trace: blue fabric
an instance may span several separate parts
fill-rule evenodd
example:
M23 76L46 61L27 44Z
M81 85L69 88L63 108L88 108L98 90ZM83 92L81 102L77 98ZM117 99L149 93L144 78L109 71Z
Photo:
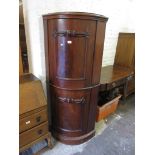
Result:
M33 153L32 148L30 148L20 153L20 155L33 155Z
M34 154L43 148L47 146L47 141L44 140L34 145L30 148L20 153L19 155L33 155Z

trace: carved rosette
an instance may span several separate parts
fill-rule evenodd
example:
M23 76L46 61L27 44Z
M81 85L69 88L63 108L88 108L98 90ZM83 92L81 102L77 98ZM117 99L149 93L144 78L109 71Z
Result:
M84 97L80 98L81 99L76 99L68 97L58 97L58 98L61 102L68 103L75 103L78 104L86 102L85 101Z

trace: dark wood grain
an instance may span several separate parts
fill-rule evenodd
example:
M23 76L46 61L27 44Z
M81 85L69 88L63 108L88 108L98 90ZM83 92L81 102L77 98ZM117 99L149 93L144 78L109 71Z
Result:
M104 48L103 44L104 40L105 32L106 23L104 22L98 22L97 25L96 38L95 49L94 58L93 71L92 80L92 84L98 84L98 83L100 80L100 76L101 72L102 62L103 48ZM97 75L99 76L96 76Z
M114 64L115 65L119 65L123 67L127 67L133 69L131 70L135 71L135 33L119 33L117 46L116 51L115 59ZM132 78L128 80L126 86L126 97L135 91L135 82L134 78Z
M121 94L124 96L121 96L125 99L127 96L127 87L129 79L129 78L134 76L134 72L132 68L123 67L118 65L110 65L108 66L102 67L100 81L100 91L108 91L113 89L116 88L120 87Z
M101 71L101 75L100 80L101 85L104 84L102 85L109 83L115 82L121 79L126 78L129 76L134 74L134 71L133 70L129 68L116 65L111 65L103 67L102 67Z
M114 65L119 65L125 67L133 68L134 70L135 56L135 33L119 33L119 35L117 45L115 58L114 63Z
M45 15L43 16L44 24L45 42L46 64L47 80L48 102L48 106L50 113L49 118L51 121L50 128L54 136L59 140L64 143L69 144L79 144L87 140L93 136L95 132L94 131L97 101L97 96L99 87L102 58L105 29L107 18L103 16L89 13L71 12L64 12L60 13L56 13Z
M96 21L100 20L104 21L108 21L108 18L102 15L92 13L84 12L58 12L54 13L51 13L44 15L43 16L44 19L53 19L57 18L64 19L74 18L79 19L90 20L88 19L93 20L98 20Z

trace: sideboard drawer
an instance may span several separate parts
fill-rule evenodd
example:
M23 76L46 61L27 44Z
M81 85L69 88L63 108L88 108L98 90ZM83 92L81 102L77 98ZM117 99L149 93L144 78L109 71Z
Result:
M19 124L19 129L20 133L32 128L46 121L47 121L47 109L46 109L44 110L43 110L39 112L33 114L24 118L20 119Z
M48 133L48 122L44 122L46 123L41 123L43 124L39 125L38 126L31 129L20 134L19 137L19 143L20 147L25 145L37 139L47 133Z
M119 100L121 96L122 95L120 95L116 97L110 101L106 101L108 102L106 103L103 102L103 105L97 106L96 118L96 122L97 122L105 118L111 114L114 113L117 107Z
M110 90L111 89L122 85L125 84L126 80L127 79L122 79L118 81L117 81L107 84L107 90Z

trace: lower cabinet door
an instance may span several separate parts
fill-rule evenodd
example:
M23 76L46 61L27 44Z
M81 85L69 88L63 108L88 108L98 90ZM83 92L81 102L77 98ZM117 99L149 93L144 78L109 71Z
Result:
M29 130L24 132L19 135L19 143L20 147L21 147L30 143L42 136L48 132L48 122L44 122L46 123L43 123Z
M52 116L53 122L53 129L58 132L69 136L74 136L82 135L80 134L86 130L87 121L88 117L88 113L90 96L90 90L84 91L76 90L68 91L60 89L55 89L55 92L54 101L52 104L52 111L53 118Z
M66 137L75 137L82 136L91 132L94 130L96 113L97 104L98 88L97 86L96 88L92 88L84 90L64 90L60 88L54 88L51 92L53 99L51 103L52 123L52 131L58 135L62 135Z

